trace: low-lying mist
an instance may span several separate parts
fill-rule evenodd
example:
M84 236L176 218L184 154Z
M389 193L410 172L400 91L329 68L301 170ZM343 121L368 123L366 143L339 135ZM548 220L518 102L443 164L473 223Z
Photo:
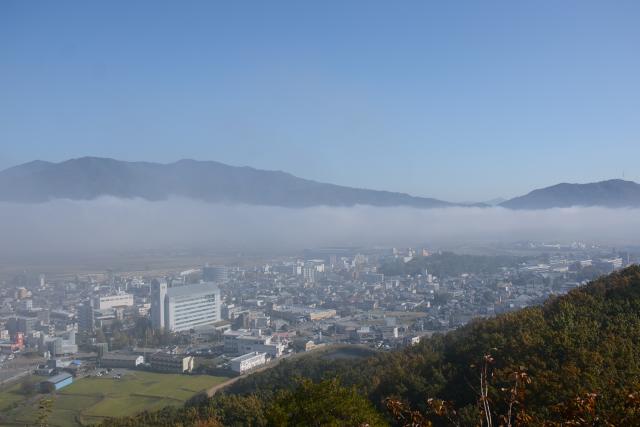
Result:
M154 249L205 248L211 250L269 250L280 251L322 246L385 246L442 245L523 240L527 239L540 241L583 240L614 244L634 244L640 241L640 209L575 208L534 211L514 211L501 208L453 208L425 210L410 208L382 208L359 206L350 208L320 207L297 209L257 206L211 204L181 199L159 202L103 198L92 201L77 201L61 200L40 204L0 203L0 256L15 255L106 252L113 251L122 252Z

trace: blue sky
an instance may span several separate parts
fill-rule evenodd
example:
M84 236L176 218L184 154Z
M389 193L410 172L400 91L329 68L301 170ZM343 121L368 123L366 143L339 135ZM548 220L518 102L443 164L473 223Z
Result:
M165 162L186 158L218 160L230 164L284 170L303 177L340 184L398 191L456 201L515 196L556 182L586 182L623 176L640 182L640 3L636 1L425 1L219 2L105 1L24 2L0 1L0 168L36 159L56 161L87 155Z

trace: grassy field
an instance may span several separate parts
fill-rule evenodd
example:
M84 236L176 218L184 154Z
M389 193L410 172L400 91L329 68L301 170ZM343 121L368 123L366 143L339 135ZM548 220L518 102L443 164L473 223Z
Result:
M180 405L194 395L226 380L228 378L203 375L194 376L171 374L162 374L146 372L130 372L118 380L108 377L96 377L80 379L53 395L53 410L49 420L50 426L75 426L99 422L106 417L133 415L144 410L153 410L169 405ZM30 401L19 393L20 385L18 384L0 393L0 410L5 418L0 424L21 426L35 422L37 410L37 398Z
M23 400L24 398L20 393L20 383L18 383L3 391L0 394L0 413L6 411L15 404Z

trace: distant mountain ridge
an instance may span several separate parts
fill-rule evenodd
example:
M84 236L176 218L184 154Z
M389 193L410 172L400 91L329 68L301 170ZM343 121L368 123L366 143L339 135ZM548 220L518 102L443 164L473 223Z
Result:
M103 196L112 196L122 198L140 198L153 201L162 200L175 196L210 202L236 203L290 207L371 205L376 206L407 206L425 208L461 206L432 198L415 197L402 193L362 189L322 183L297 177L286 172L261 170L248 167L236 167L213 161L182 160L168 164L144 162L128 162L105 158L84 157L56 163L35 161L10 168L0 172L0 200L26 203L43 202L55 199L90 200Z
M575 206L590 207L598 206L612 208L621 208L640 207L640 184L619 179L613 179L599 182L583 184L575 184L563 183L533 191L525 195L508 200L499 205L510 209L538 209L563 208Z
M631 181L611 180L586 184L560 184L532 191L526 195L503 201L495 200L485 203L452 203L434 198L418 197L403 193L355 188L303 179L285 172L233 166L213 161L180 160L173 163L130 162L98 157L83 157L56 163L37 160L0 171L0 201L27 203L38 203L57 199L90 200L103 196L110 196L129 199L139 198L151 201L165 200L171 197L181 197L213 203L234 203L298 208L316 206L345 206L366 205L384 207L404 206L417 208L474 207L487 207L495 205L510 209L542 209L578 206L600 206L613 208L640 207L640 184Z

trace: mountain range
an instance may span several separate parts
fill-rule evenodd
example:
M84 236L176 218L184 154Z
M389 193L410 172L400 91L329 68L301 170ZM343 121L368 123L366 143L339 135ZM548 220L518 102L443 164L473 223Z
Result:
M35 203L58 199L89 200L104 196L124 198L139 198L152 201L165 200L171 197L181 197L209 202L236 203L300 208L314 206L344 206L365 205L386 207L405 206L420 208L437 208L459 206L487 207L489 203L458 204L432 198L418 197L403 193L355 188L303 179L282 171L272 171L233 166L213 161L181 160L173 163L129 162L97 157L83 157L57 163L34 161L0 171L0 201ZM640 185L630 181L612 180L589 184L561 184L533 191L526 195L502 202L498 206L513 209L540 209L575 206L640 207Z
M353 188L302 179L285 172L261 170L248 167L237 167L211 161L182 160L168 164L141 162L127 162L103 158L85 157L57 163L35 161L0 171L0 200L23 202L41 202L53 199L91 200L101 196L111 196L123 198L140 198L153 201L162 200L175 196L211 202L238 203L289 207L370 205L375 206L410 206L424 208L446 207L454 204L435 199L416 197L401 193Z
M598 206L613 208L640 207L640 185L634 182L617 179L613 179L594 183L578 184L563 183L533 191L525 195L502 202L500 206L512 209L537 209L562 208L576 206L583 206L587 207Z

